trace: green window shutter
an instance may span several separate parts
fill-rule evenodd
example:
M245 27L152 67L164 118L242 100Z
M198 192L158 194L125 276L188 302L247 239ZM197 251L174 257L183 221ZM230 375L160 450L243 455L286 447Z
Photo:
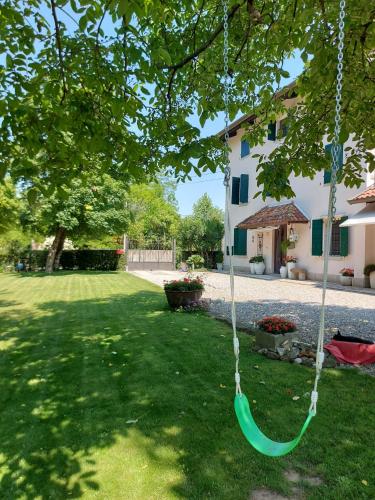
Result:
M240 205L239 204L240 184L240 177L232 177L232 195L231 200L232 204Z
M323 252L323 219L316 219L312 221L312 255L315 256L321 256Z
M325 170L324 173L324 184L329 184L331 180L331 167L329 170ZM339 156L339 168L343 168L343 145L340 145ZM329 155L330 159L332 159L332 144L327 144L325 147L326 154Z
M241 174L240 179L240 197L239 201L242 203L248 203L248 197L249 179L249 175L245 174Z
M229 256L230 255L229 252L229 247L227 244L226 249L226 255Z
M268 140L275 141L276 139L276 122L270 122L268 126Z
M234 255L246 256L247 254L247 229L235 228L234 231Z
M329 170L324 170L324 184L329 184L331 180L331 169L327 169ZM332 152L331 154L332 148L332 144L327 144L325 147L325 151L327 156L328 154L331 159Z
M249 143L246 139L242 139L241 142L241 158L242 158L249 155L250 153L250 147Z
M340 227L340 256L347 256L349 253L349 227ZM341 218L341 223L348 219L346 216Z

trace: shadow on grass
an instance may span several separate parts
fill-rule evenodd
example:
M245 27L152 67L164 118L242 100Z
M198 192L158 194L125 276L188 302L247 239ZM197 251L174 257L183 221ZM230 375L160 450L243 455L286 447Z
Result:
M6 273L9 275L15 276L21 278L38 278L65 277L71 275L75 275L78 277L86 274L94 276L97 275L112 275L117 274L121 271L113 271L81 270L62 270L60 271L56 271L52 273L47 273L43 271L37 272L30 272L26 271L24 272L20 272Z
M162 481L164 472L177 467L179 473L169 486L171 496L183 498L247 498L246 487L265 484L287 490L281 475L283 462L270 460L254 453L241 437L233 415L232 404L233 393L231 336L229 328L201 314L193 315L174 314L166 310L164 297L160 292L140 291L127 295L115 295L91 300L40 302L33 315L20 309L17 314L3 314L1 318L1 339L11 343L11 348L2 351L0 371L0 421L1 499L27 498L58 499L77 498L89 491L100 495L102 479L98 481L98 449L104 452L124 438L121 456L112 457L105 466L101 461L100 468L108 467L108 483L121 466L122 482L109 498L141 498L123 489L141 474L143 482L154 481L150 488L157 488L157 476ZM272 411L266 407L258 414L267 421L297 427L303 420L308 402L299 410L292 410L286 417L280 404ZM281 384L284 398L289 383L280 374L291 369L298 384L305 380L306 370L280 365L276 370L276 379L266 388L273 393L272 383ZM134 462L131 442L136 438L157 471L153 475ZM259 365L270 366L269 361L254 356ZM318 448L317 464L321 461L322 450ZM152 497L152 489L144 493L144 498ZM257 384L252 397L258 397L257 392L261 386Z

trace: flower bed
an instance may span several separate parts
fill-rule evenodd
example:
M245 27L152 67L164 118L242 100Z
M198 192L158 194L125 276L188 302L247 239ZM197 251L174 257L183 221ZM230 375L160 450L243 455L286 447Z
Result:
M293 322L281 317L275 316L269 316L271 317L266 317L261 320L257 322L258 328L262 330L269 333L276 334L283 334L296 331L297 330L296 326Z

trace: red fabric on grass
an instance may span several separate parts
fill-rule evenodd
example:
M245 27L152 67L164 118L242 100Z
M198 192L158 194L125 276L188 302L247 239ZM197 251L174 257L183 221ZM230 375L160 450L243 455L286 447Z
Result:
M375 344L370 345L361 343L347 342L333 340L323 347L330 352L337 360L348 363L353 364L368 364L375 363Z

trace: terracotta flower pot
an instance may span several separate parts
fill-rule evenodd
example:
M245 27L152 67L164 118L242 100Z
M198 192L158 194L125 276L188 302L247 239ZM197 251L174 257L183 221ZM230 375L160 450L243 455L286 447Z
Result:
M186 291L179 291L165 290L165 294L169 305L171 308L175 309L182 306L182 307L190 305L191 303L199 301L203 293L202 289L198 290Z

